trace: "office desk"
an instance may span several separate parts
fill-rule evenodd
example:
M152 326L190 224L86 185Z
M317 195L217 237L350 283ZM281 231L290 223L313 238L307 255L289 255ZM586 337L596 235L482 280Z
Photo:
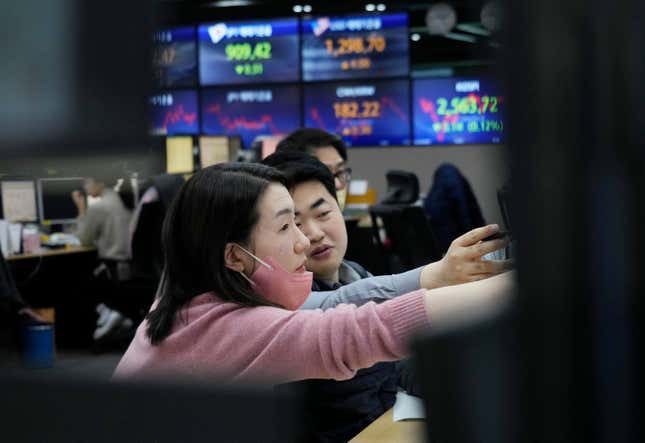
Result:
M69 247L54 249L48 249L44 248L32 253L25 253L21 254L11 255L5 258L6 261L10 261L23 260L33 258L47 257L52 256L93 252L97 251L95 247L81 246L67 246Z
M351 440L350 443L421 443L425 441L425 420L410 420L395 422L393 420L393 409L390 409Z
M22 298L33 308L54 308L56 321L56 343L59 348L86 348L92 344L92 334L95 327L96 316L95 307L97 303L96 288L92 280L92 273L98 262L96 249L92 247L72 247L50 250L43 249L35 253L15 255L6 259Z

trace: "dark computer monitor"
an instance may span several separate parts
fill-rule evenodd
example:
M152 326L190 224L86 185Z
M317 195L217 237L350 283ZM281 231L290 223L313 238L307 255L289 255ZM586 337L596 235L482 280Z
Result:
M0 219L5 219L11 222L32 222L37 221L38 217L36 198L36 188L34 180L28 179L3 179L0 183Z
M427 420L426 437L429 443L465 443L486 442L506 443L525 441L516 434L520 419L516 402L519 383L517 362L513 353L517 349L516 334L512 322L513 310L506 310L494 316L440 330L430 328L417 336L412 342L417 374L423 374L418 380L425 407Z
M78 210L71 197L73 191L83 189L83 178L79 177L72 177L70 178L42 178L38 180L38 204L41 217L41 223L46 225L51 224L65 224L75 222L78 216Z
M0 415L3 419L2 434L4 441L19 442L157 442L237 442L241 443L301 441L301 402L295 394L277 391L270 387L224 386L212 383L182 382L156 382L118 383L103 381L61 379L35 373L29 376L0 375L0 390L2 397L0 404Z

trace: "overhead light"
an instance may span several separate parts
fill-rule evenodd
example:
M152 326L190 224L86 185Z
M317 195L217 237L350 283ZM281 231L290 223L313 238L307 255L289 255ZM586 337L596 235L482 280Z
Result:
M377 10L381 12L386 10L386 5L384 4L377 4L376 7Z
M214 1L207 6L220 7L229 7L248 6L252 4L253 2L249 0L222 0L218 1Z
M370 3L365 5L365 10L369 12L371 12L375 11L376 7L375 5Z
M300 5L298 4L293 6L293 11L296 13L301 13L303 11L303 7Z
M312 6L307 4L303 6L303 10L305 13L309 13L312 12Z
M421 37L419 33L412 33L410 37L412 41L414 41L416 42L420 40L421 38Z
M462 41L470 43L475 43L477 42L477 38L466 34L449 32L442 35L445 37L454 40Z
M491 32L483 28L478 24L468 23L456 24L456 29L461 31L486 37L490 36Z

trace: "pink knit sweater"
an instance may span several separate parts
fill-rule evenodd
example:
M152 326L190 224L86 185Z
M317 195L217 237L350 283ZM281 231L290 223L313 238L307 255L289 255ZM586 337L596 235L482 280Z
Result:
M352 305L341 305L329 310L306 310L292 311L271 307L244 307L235 303L223 301L210 292L193 299L177 316L171 334L156 346L152 346L146 335L147 321L140 325L132 342L116 369L114 377L118 379L152 375L196 375L221 377L233 381L263 378L277 383L310 378L350 379L358 369L372 366L379 361L398 360L406 354L406 342L411 333L428 323L422 289L377 305L371 302L359 307Z

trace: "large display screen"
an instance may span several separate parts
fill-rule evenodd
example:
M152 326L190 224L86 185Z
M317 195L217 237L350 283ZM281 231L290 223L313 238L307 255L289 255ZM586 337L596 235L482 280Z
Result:
M197 54L194 27L180 27L156 32L153 39L154 43L153 50L153 73L155 82L157 86L162 88L173 87L186 87L195 86L197 81Z
M504 98L498 85L489 78L470 77L443 79L418 79L413 82L414 145L448 144L461 144L498 143L504 141L504 124L503 120Z
M165 92L154 95L150 99L150 133L154 135L197 134L199 127L197 93L193 90L184 90L180 91Z
M370 82L338 82L305 85L304 95L305 113L305 126L318 128L341 135L349 146L373 146L404 145L410 143L409 94L409 80L386 80Z
M409 55L408 14L386 14L381 16L325 17L303 20L302 37L302 61L303 77L305 81L363 78L406 76L409 72Z
M204 85L234 84L260 82L281 82L298 81L300 77L299 38L299 24L296 18L265 21L213 23L199 26L198 31L200 61L199 65L200 81Z
M202 94L202 132L206 134L219 135L240 135L246 148L250 147L252 142L257 136L287 134L301 126L300 103L300 92L298 86L294 85L284 86L265 86L253 88L221 88L203 89Z

